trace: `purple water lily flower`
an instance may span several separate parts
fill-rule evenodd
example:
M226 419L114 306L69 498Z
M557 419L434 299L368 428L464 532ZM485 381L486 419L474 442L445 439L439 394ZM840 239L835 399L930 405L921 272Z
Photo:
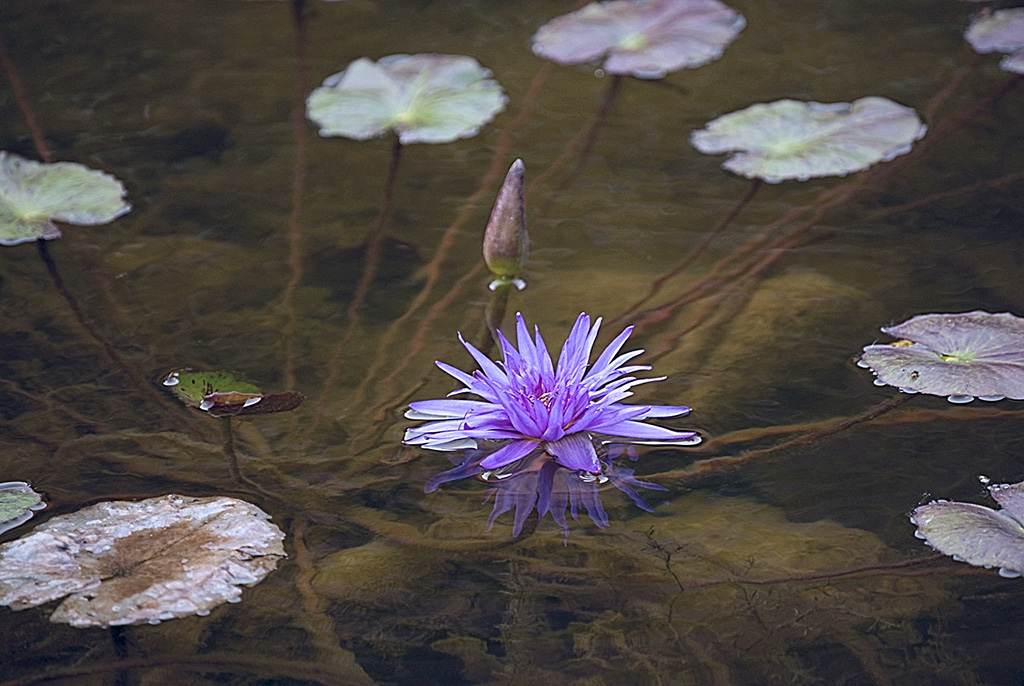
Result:
M471 392L483 400L441 399L413 402L405 417L428 421L405 432L404 443L439 450L458 450L477 446L479 441L509 441L477 464L484 470L497 470L541 450L551 455L561 467L601 475L602 467L593 443L595 434L642 442L665 442L693 444L700 440L694 431L676 431L645 423L645 419L683 416L691 410L683 406L628 405L620 402L632 395L632 387L666 377L638 379L630 374L651 369L646 365L625 365L644 351L638 350L618 354L633 329L629 327L613 340L592 365L589 361L602 319L593 322L585 313L578 317L554 365L537 327L532 341L521 314L517 314L517 348L498 332L504 362L495 363L459 335L462 343L480 366L472 375L439 361L436 365L465 385L448 396Z

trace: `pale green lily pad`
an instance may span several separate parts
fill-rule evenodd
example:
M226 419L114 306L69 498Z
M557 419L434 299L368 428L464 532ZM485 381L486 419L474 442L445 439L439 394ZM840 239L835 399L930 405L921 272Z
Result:
M42 501L42 497L32 489L28 483L21 482L0 483L0 533L10 530L29 520L33 516L34 512L45 508L46 504Z
M717 59L745 26L745 19L740 13L717 0L613 0L608 2L589 4L578 10L556 18L543 25L533 37L532 49L538 55L561 64L578 64L605 57L602 67L608 73L655 79L682 68L695 68Z
M1024 47L1024 7L993 11L987 9L976 15L965 32L965 38L968 42L978 53L985 54L993 52L1014 52Z
M1002 70L1024 75L1024 8L1016 8L993 11L987 8L978 14L965 32L965 38L976 52L983 54L994 52L1010 53L999 63Z
M321 136L341 136L358 140L365 140L383 135L392 130L397 133L402 144L421 143L443 143L473 136L505 106L507 100L500 85L490 78L491 73L471 57L430 54L407 55L399 54L384 57L375 62L367 58L356 59L343 71L328 77L307 99L307 116L319 125Z
M251 586L261 581L285 555L282 531L255 505L229 497L199 498L172 494L135 502L122 501L104 502L49 520L30 534L0 546L0 603L17 611L68 596L55 610L50 621L81 627L103 627L142 623L156 624L171 618L209 614L211 609L225 602L240 602L243 586Z
M850 103L830 103L804 102L787 99L759 104L719 117L691 135L691 144L701 152L708 154L735 153L722 165L726 169L747 178L759 178L770 183L793 179L804 181L811 178L846 175L909 152L913 144L925 134L927 129L913 109L880 97L865 97Z
M55 222L83 225L98 225L108 223L129 211L132 207L123 200L126 193L123 184L111 175L71 162L43 163L29 160L5 151L0 151L0 245L14 245L25 242L59 238L61 233Z
M1014 53L1003 58L1000 62L1000 67L1005 71L1024 75L1024 48Z

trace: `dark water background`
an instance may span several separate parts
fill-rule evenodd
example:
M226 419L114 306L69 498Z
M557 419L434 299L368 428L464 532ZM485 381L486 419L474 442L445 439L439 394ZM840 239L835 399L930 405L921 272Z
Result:
M1024 311L1023 92L990 56L978 59L961 35L977 5L946 0L733 3L749 25L719 61L652 83L626 79L579 172L582 139L610 85L591 67L549 66L530 52L530 35L571 3L479 0L309 3L299 25L284 2L142 2L7 0L0 7L0 35L54 156L111 172L126 183L134 210L106 227L70 228L49 250L90 326L112 345L124 368L85 329L56 290L33 243L2 249L0 264L0 480L29 480L51 503L33 522L3 536L8 541L45 519L102 500L177 494L238 496L262 506L287 533L288 559L262 583L211 614L113 632L50 624L47 608L0 614L0 684L394 684L1019 684L1024 677L1024 584L944 559L907 566L933 554L914 535L906 513L929 496L985 502L979 473L1003 483L1024 480L1020 404L1010 401L962 406L919 395L875 420L852 422L899 396L853 364L862 346L885 338L877 329L923 312ZM466 481L425 496L424 479L448 466L445 457L400 446L405 404L452 390L433 360L471 366L454 333L480 341L489 294L480 260L480 236L499 181L514 157L526 161L531 249L526 288L510 301L556 345L581 310L607 319L601 345L640 314L620 316L711 231L751 187L687 144L689 133L721 113L784 97L831 102L880 95L918 109L931 128L914 152L864 175L763 187L739 218L640 312L685 297L704 283L700 297L639 328L632 340L667 381L640 389L639 400L695 407L685 424L707 434L703 447L644 452L637 472L669 489L648 515L611 490L603 496L613 524L600 530L584 518L566 538L548 517L512 540L508 514L487 533L483 483ZM307 91L357 57L420 52L467 54L491 69L509 96L509 107L476 137L445 145L410 145L401 156L381 266L362 307L350 310L381 208L392 142L320 139L302 111ZM294 388L308 397L297 411L234 423L237 476L223 452L223 421L181 409L157 380L181 366L231 370L272 391ZM28 125L6 81L0 91L0 148L35 155ZM790 240L756 254L773 258L755 271L716 266L768 230ZM695 473L694 461L725 455L748 458ZM800 208L822 209L812 222L778 222Z

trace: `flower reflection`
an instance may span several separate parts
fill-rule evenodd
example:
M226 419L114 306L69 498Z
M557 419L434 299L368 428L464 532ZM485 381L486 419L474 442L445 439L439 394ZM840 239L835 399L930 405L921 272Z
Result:
M492 486L485 499L495 499L487 525L489 531L501 514L514 509L513 536L518 536L531 512L536 509L539 520L549 513L555 521L568 535L567 509L573 520L578 521L581 506L598 527L609 526L608 516L602 505L600 491L610 484L624 493L639 507L649 512L653 510L634 488L667 491L663 486L642 481L633 476L633 470L621 464L620 459L611 457L612 453L602 454L599 460L602 471L596 474L586 471L566 468L546 452L539 451L515 463L491 470L481 466L489 453L484 450L471 450L455 468L434 476L427 481L425 492L433 492L444 483L475 476ZM635 459L635 452L630 452L630 459ZM624 450L618 449L617 454L624 454Z

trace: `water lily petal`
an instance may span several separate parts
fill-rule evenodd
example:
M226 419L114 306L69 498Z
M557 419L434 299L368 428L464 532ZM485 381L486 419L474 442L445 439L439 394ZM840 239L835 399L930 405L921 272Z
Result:
M594 473L600 473L601 469L593 443L588 435L581 432L569 434L558 440L547 444L547 449L558 461L563 467Z
M540 444L539 440L529 440L526 439L514 441L487 456L480 464L485 469L497 469L521 459L537 449Z
M676 431L655 425L648 424L638 421L627 420L616 424L606 425L591 430L623 438L663 440L668 441L686 439L696 436L696 432L688 431Z
M457 419L464 418L471 412L487 412L493 407L491 403L480 401L458 399L454 400L444 399L418 401L410 403L410 410L405 413L406 418L415 419ZM411 417L410 413L417 413Z

